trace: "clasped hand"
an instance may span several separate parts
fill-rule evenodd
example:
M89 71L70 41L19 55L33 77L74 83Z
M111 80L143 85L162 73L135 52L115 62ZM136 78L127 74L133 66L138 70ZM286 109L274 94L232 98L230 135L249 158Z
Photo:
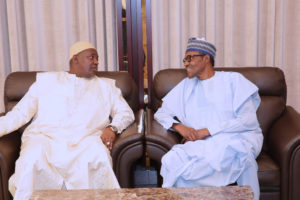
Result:
M175 124L171 127L174 129L183 137L182 143L184 143L188 141L191 141L202 140L209 136L210 136L210 134L207 128L199 129L197 130L193 128L188 127L182 124Z

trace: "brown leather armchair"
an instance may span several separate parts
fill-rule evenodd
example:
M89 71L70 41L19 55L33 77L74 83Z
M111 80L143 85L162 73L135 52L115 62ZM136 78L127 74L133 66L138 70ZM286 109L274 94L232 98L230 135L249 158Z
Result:
M258 165L258 172L261 194L260 199L266 200L270 199L275 200L300 200L300 114L291 107L286 105L286 94L287 92L284 74L280 69L272 67L246 67L244 68L216 68L216 70L227 71L234 71L239 72L252 82L257 85L262 100L259 108L257 112L259 122L261 126L264 136L264 142L262 151L257 159ZM179 142L180 136L166 130L153 119L153 113L160 107L162 98L178 83L186 76L185 69L167 69L158 72L155 76L153 83L151 104L148 106L151 108L147 110L145 139L146 141L146 151L151 159L160 167L162 157L171 147Z
M133 168L137 160L143 156L144 150L143 142L144 136L143 116L144 116L143 110L140 110L138 104L138 92L136 84L127 72L98 72L97 76L110 78L116 80L116 84L121 90L124 97L134 112L135 114L135 122L128 127L121 135L117 137L112 149L111 154L113 162L113 168L121 187L133 187ZM21 135L24 129L24 127L16 131L0 138L0 199L8 200L10 197L8 190L8 179L13 174L15 167L15 162L19 155L21 140ZM36 76L36 72L13 72L6 78L4 91L5 109L7 113L24 95L30 86L35 80Z

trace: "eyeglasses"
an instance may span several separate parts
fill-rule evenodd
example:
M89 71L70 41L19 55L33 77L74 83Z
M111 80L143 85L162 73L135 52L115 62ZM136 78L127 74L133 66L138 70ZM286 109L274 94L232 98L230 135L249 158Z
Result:
M192 62L190 61L194 58L192 57L201 56L206 56L203 54L195 54L191 55L187 55L183 60L183 64L184 63L187 61L188 62Z

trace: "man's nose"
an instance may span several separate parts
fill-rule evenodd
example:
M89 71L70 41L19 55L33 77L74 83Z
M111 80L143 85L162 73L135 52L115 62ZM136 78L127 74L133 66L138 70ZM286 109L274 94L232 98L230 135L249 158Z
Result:
M96 57L94 60L94 64L98 65L99 63L98 59Z

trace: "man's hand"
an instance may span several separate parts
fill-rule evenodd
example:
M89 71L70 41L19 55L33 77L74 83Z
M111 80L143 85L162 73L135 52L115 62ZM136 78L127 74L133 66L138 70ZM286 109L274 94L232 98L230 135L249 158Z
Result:
M182 124L173 124L172 128L178 132L179 132L181 136L182 136L184 140L189 141L193 141L197 140L197 131L194 129L186 126Z
M202 140L209 136L210 136L210 134L207 128L196 130L192 128L186 126L182 124L173 124L172 128L178 132L183 136L181 143L186 143L184 142L191 141Z
M201 129L197 130L197 140L202 140L209 136L211 136L207 128L203 128L205 129Z
M111 150L116 137L116 135L114 131L113 131L109 128L105 128L101 136L100 137L104 145L105 144L109 150Z

